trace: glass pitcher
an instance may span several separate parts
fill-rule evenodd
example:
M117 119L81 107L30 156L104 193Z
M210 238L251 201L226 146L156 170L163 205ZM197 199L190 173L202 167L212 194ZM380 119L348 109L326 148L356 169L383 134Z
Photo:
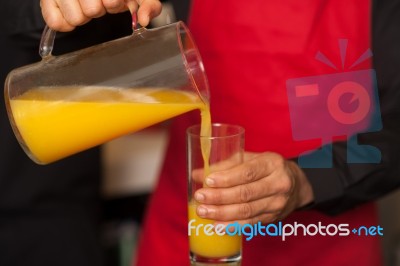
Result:
M39 51L42 58L40 62L13 70L7 77L5 84L5 97L7 110L11 125L20 144L29 157L38 164L47 164L106 142L117 137L136 131L192 110L208 108L209 93L207 79L199 53L188 29L182 21L154 29L139 28L133 31L132 35L59 56L51 56L55 36L55 32L45 27Z

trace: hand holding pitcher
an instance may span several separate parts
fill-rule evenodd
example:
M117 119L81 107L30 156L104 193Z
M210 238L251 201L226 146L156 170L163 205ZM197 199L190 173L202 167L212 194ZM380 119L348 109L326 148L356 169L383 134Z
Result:
M129 9L131 13L137 12L139 25L147 26L150 20L160 14L161 10L161 4L159 0L41 0L40 3L42 10L42 14L48 26L54 30L61 31L71 31L77 26L85 24L93 18L97 18L102 16L107 13L118 13L126 11Z

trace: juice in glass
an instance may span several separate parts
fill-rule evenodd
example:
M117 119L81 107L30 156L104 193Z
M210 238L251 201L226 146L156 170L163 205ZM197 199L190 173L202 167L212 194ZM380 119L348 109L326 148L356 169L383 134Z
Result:
M241 248L241 236L237 235L231 236L226 234L221 236L215 233L212 235L206 235L203 230L199 230L197 236L194 231L189 237L190 249L191 252L199 256L209 258L214 258L229 257L239 253ZM189 204L188 210L189 216L189 221L195 218L195 222L192 225L196 227L201 224L204 226L208 224L212 224L215 222L213 220L205 219L199 217L196 213L197 204L193 202Z
M242 239L241 235L231 235L221 232L220 227L216 233L215 221L199 217L196 212L198 204L194 198L194 193L199 189L207 186L201 181L214 171L227 169L236 165L243 161L243 156L244 130L240 127L232 125L222 124L212 124L209 113L209 108L202 109L202 118L201 125L196 125L188 128L187 132L188 194L188 229L190 253L190 257L193 265L202 265L219 263L220 264L238 263L241 259L241 249Z

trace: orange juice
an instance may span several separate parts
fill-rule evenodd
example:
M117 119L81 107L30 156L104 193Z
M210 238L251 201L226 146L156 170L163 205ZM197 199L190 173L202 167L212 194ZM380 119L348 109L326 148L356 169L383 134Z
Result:
M189 237L190 247L191 252L195 254L203 257L212 258L217 258L233 256L239 253L241 248L241 236L236 235L232 236L226 234L221 236L215 233L212 235L206 235L203 230L199 230L197 236L194 229ZM196 226L200 224L206 225L207 224L213 224L214 221L198 217L196 213L196 203L189 203L188 214L189 212L189 221L195 218L196 222L191 225Z
M204 109L205 105L196 94L182 91L159 88L149 89L123 89L104 87L61 87L56 89L52 88L36 88L28 91L10 101L14 121L24 142L23 146L34 160L42 164L46 164L98 145L120 136L131 133L186 112L197 109Z

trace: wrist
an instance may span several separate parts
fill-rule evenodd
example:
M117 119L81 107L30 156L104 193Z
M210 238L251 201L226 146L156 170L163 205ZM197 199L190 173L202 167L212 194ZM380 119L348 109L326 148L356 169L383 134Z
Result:
M288 163L288 168L290 169L290 173L291 173L294 180L294 189L293 193L295 194L297 199L296 204L295 209L301 208L313 202L314 200L314 195L312 187L306 175L303 171L298 165L298 164L294 162L289 160Z

